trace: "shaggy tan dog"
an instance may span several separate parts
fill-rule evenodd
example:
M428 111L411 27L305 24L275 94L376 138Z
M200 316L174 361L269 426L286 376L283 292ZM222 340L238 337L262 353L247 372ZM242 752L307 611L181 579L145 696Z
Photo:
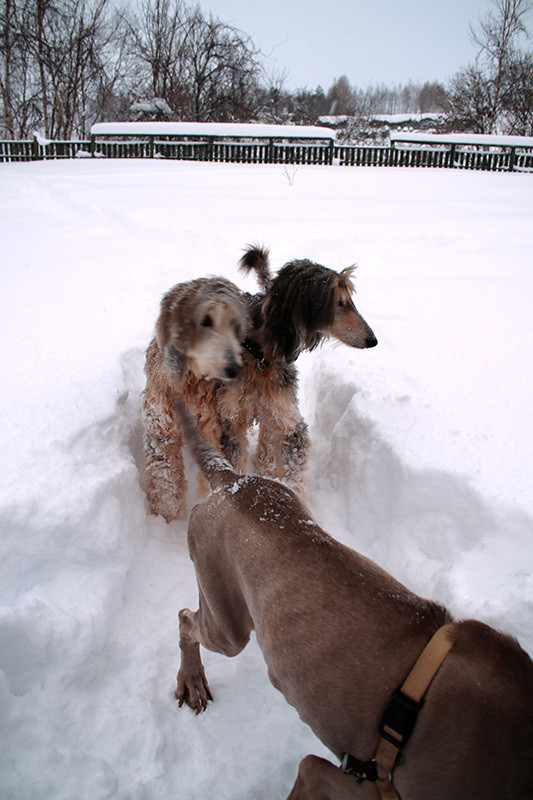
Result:
M164 295L154 337L148 348L145 362L146 386L142 396L142 413L144 430L145 478L150 510L169 521L184 515L187 483L184 472L181 429L172 411L172 401L181 395L195 414L199 427L210 443L218 449L221 445L223 424L220 418L217 403L217 389L226 382L236 379L242 369L241 343L247 334L249 326L248 307L243 295L235 285L222 278L201 278L177 285Z
M200 656L199 645L231 657L243 650L253 629L265 659L270 680L333 754L352 764L353 774L347 774L325 759L307 755L302 762L289 800L513 800L530 800L533 796L533 662L515 640L475 620L455 622L443 607L413 594L373 562L335 540L318 526L294 492L279 483L258 476L240 475L201 438L185 406L177 407L185 436L214 492L191 513L188 534L189 551L195 566L199 593L199 611L179 611L181 660L175 697L200 713L212 698ZM446 641L445 656L431 669L430 680L414 710L416 724L408 731L412 707L405 699L389 714L396 686L405 691L423 650L438 629ZM401 739L401 758L389 758L388 750Z

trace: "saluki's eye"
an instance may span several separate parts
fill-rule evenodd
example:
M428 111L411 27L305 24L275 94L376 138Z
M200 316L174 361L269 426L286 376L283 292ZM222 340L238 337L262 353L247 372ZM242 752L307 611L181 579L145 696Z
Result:
M208 314L206 314L203 319L201 323L202 327L212 327L213 325L213 321L212 317Z
M341 307L345 306L344 305L344 301L341 299L339 299L338 304Z

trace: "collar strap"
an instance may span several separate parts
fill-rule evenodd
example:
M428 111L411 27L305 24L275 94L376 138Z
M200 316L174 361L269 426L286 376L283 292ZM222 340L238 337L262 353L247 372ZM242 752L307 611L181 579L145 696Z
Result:
M424 703L424 696L443 662L456 641L457 631L456 626L448 624L438 629L421 653L403 684L395 690L393 697L382 718L380 726L380 738L374 762L361 762L346 754L341 765L342 771L356 775L359 780L367 779L375 781L382 800L401 800L392 783L392 772L401 750L407 742L415 726L418 714ZM377 775L377 766L385 772L386 778L380 779ZM356 769L351 769L353 761L356 762ZM375 763L375 771L368 766Z
M375 760L390 773L401 748L405 745L415 726L417 716L423 704L423 698L444 660L455 643L457 629L452 625L445 625L438 629L423 650L403 684L396 690L392 700L383 717L380 728L381 738Z
M377 766L375 759L364 761L356 758L349 753L345 753L343 757L340 769L345 774L352 775L357 778L357 782L362 783L365 779L375 783L378 779Z
M256 362L255 367L261 373L265 368L269 366L270 362L268 362L260 346L257 341L248 336L243 342L243 346Z

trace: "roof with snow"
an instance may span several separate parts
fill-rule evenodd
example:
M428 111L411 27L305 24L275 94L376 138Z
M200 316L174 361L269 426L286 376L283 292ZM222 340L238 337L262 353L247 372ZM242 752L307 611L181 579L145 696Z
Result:
M335 138L335 133L331 129L317 126L281 125L254 123L209 123L187 122L106 122L94 124L91 129L91 136L146 136L199 137L250 138L303 139L309 138L330 140Z
M446 134L404 133L391 132L390 135L391 142L395 141L400 142L414 142L434 144L457 144L470 145L493 146L533 147L533 137L489 135L465 134L456 133Z
M377 114L372 117L375 121L394 124L397 124L413 122L420 122L426 120L438 120L443 117L443 112L417 112L407 113L389 114Z

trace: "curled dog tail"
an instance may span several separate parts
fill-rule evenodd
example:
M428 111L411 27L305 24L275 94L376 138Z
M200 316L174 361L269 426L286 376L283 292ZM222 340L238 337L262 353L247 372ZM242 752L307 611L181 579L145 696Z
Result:
M245 274L249 274L252 270L256 272L260 285L264 292L268 291L272 280L269 264L269 249L255 245L248 247L239 262L239 270Z
M207 480L211 488L214 489L224 484L229 470L232 476L236 475L231 465L222 455L211 446L199 431L192 413L181 398L176 398L172 405L179 419L185 440L202 473Z

